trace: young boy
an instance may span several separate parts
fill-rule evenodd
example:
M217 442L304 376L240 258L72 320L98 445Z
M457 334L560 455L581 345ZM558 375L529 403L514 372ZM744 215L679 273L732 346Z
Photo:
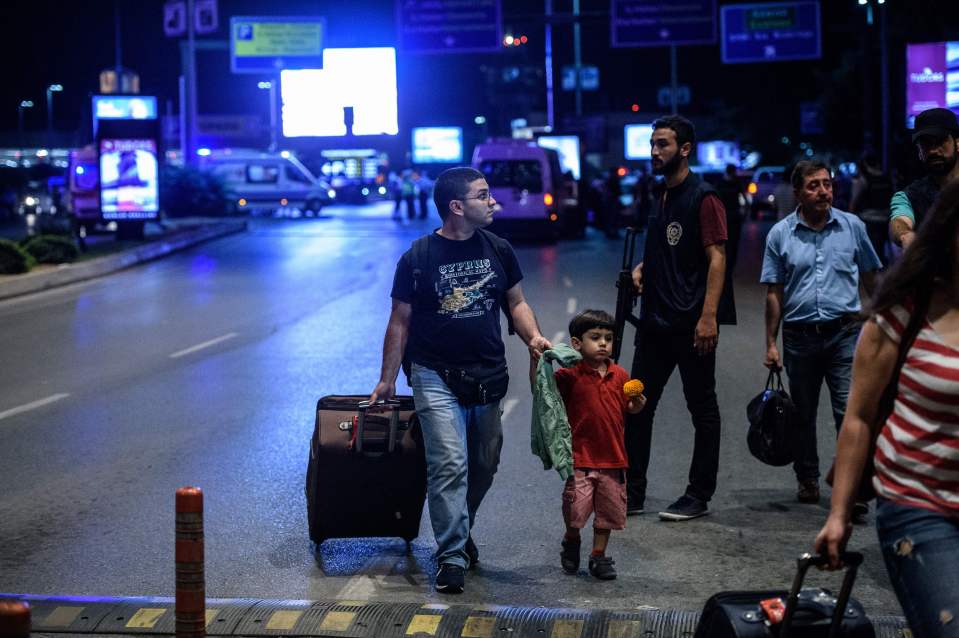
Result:
M593 513L593 546L588 565L589 573L600 580L616 579L614 561L605 554L611 530L624 530L626 519L626 496L625 473L628 463L624 442L624 412L639 413L647 401L642 395L630 399L624 393L624 385L629 379L628 372L610 360L614 336L614 318L602 310L585 310L570 321L569 330L572 346L584 358L574 367L556 369L554 376L566 409L572 436L574 476L567 480L563 495L563 512L566 530L562 544L561 561L564 572L576 574L580 564L581 530Z

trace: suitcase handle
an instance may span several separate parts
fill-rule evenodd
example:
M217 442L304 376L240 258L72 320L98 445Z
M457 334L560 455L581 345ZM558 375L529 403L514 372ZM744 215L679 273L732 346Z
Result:
M863 555L858 552L842 552L841 561L847 567L836 603L830 627L829 638L838 638L841 626L859 567L863 560ZM788 638L793 616L798 605L798 598L808 569L813 566L821 567L828 564L829 560L827 556L805 553L797 559L797 572L786 602L786 606L780 631L779 638Z
M381 408L386 407L391 410L388 441L387 453L393 453L396 442L399 420L400 401L392 399L390 400L380 400L373 403L366 401L359 402L357 406L357 419L355 443L354 450L360 454L364 454L363 447L365 426L365 419L367 412L370 408ZM366 452L366 456L382 456L383 452L377 453Z

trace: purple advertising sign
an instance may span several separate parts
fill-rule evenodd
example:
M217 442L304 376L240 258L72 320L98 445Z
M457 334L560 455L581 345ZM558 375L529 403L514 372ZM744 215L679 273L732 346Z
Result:
M925 110L933 108L948 108L959 114L959 42L938 42L940 43L912 44L907 46L906 91L906 105L907 127L913 128L915 116Z

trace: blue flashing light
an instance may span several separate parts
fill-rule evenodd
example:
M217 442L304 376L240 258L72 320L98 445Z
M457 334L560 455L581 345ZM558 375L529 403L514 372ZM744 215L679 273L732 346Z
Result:
M77 175L82 175L86 172L83 166L76 166L75 171Z
M198 156L204 156L202 157L210 156L211 154L211 149L203 147L204 148L198 148L196 152Z

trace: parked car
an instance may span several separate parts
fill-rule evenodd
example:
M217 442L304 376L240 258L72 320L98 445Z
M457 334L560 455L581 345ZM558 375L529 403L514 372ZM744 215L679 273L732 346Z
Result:
M751 217L756 220L765 217L777 218L781 206L789 202L777 202L777 196L781 199L788 199L781 186L784 182L785 174L785 166L760 166L755 169L751 180L747 187L747 192L752 198L750 208ZM788 194L791 195L791 187Z

